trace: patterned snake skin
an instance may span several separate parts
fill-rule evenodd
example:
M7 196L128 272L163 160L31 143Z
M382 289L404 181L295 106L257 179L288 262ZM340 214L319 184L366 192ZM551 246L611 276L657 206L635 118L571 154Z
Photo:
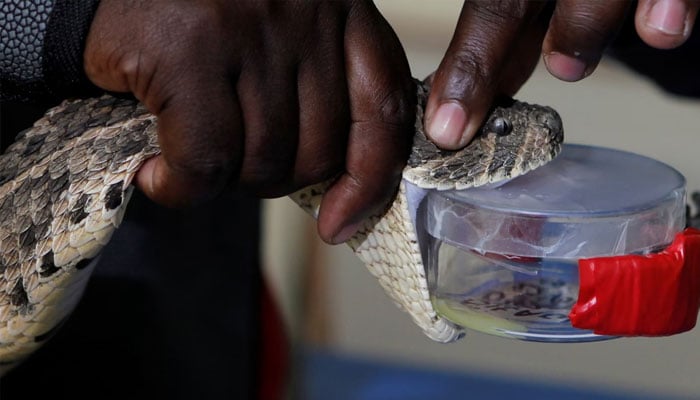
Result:
M0 374L25 358L46 341L68 316L79 300L99 254L122 219L132 190L131 181L144 160L158 153L155 117L133 101L104 96L96 99L68 101L51 110L31 128L21 133L0 159ZM404 180L423 188L442 190L467 188L519 175L550 161L558 152L563 138L561 121L555 111L550 108L513 101L495 108L475 140L465 149L454 152L440 150L426 140L423 130L423 113L428 87L419 82L416 127L413 151L404 172ZM394 301L405 310L428 336L436 341L447 342L460 337L460 329L437 315L430 301L425 272L407 204L404 181L386 212L369 219L349 243ZM305 209L315 215L327 183L306 188L290 196Z

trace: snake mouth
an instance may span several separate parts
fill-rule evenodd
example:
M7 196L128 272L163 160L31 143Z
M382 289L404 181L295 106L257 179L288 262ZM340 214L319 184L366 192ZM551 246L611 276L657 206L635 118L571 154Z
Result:
M544 122L544 126L548 129L553 142L561 145L564 140L564 135L563 122L560 115L557 111L550 107L545 106L544 109L548 112L543 116Z

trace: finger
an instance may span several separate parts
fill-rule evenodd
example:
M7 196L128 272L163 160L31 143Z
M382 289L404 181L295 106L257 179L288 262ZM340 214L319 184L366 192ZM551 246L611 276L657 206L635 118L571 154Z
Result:
M473 137L491 106L493 100L500 90L504 69L519 41L519 36L528 28L544 5L540 2L513 2L465 2L455 33L444 57L434 77L431 92L426 108L426 135L440 147L447 149L457 149L465 146Z
M691 34L700 6L700 2L691 0L640 0L637 6L635 17L635 24L637 32L641 39L651 46L661 49L669 49L677 47L683 44Z
M318 230L321 237L331 243L340 243L350 238L369 215L381 211L395 192L411 143L415 113L415 91L405 55L393 31L373 6L350 10L345 34L346 70L352 120L349 135L344 172L323 197L319 214Z
M263 66L258 68L247 68L240 78L238 84L238 95L243 101L241 107L245 124L244 154L238 184L239 188L263 197L272 197L285 194L292 190L290 186L297 149L299 134L299 108L297 88L297 74L294 66L280 63L274 60L275 56L271 54L260 57L270 57L269 61L259 60L251 63Z
M546 66L551 74L564 81L577 81L591 74L601 59L603 51L613 38L621 26L630 3L629 1L590 1L562 0L557 2L543 46L544 60Z
M512 49L502 68L499 86L499 94L503 94L508 96L513 97L531 76L539 61L542 53L542 42L548 28L551 15L550 7L544 7L530 24L522 29L518 36L517 43Z
M206 71L202 68L198 72L175 74L186 79L170 78L171 85L158 86L166 88L159 96L147 97L146 106L158 116L158 132L161 155L151 160L141 169L136 178L137 185L153 200L163 205L176 207L195 204L216 196L223 188L239 166L235 161L240 160L242 123L238 103L225 74Z
M296 156L293 181L296 189L336 177L344 169L346 148L350 123L349 103L345 73L345 60L342 31L330 33L326 29L326 34L320 37L321 41L315 44L309 55L299 66L299 99L300 105L299 128L299 143Z

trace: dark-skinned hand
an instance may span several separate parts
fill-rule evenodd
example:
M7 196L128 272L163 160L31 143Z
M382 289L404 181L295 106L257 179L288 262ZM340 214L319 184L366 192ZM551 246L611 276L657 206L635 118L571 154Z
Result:
M164 0L142 1L102 0L91 26L84 55L84 67L90 80L104 90L131 93L159 118L158 135L163 154L148 161L137 175L136 184L152 199L164 205L180 206L198 203L230 187L265 197L285 195L306 185L338 177L322 201L318 224L320 237L335 244L349 238L361 220L387 204L395 189L410 148L415 112L415 93L405 54L394 33L370 1L237 1L218 0L186 1Z
M636 32L648 45L661 49L675 48L685 42L690 35L700 7L699 0L640 0L633 11L634 2L621 0L601 0L589 1L567 0L551 1L505 0L501 1L465 1L455 33L446 54L434 76L432 89L426 111L426 133L439 146L448 149L455 149L465 146L473 137L497 95L502 94L513 95L530 76L542 53L545 65L551 74L565 81L577 81L590 75L599 63L603 52L630 13L634 11Z

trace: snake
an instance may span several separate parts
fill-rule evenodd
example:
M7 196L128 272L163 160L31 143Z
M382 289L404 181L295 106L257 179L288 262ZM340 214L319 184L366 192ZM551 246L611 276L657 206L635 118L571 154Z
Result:
M107 95L99 97L67 100L49 110L29 128L21 132L0 158L0 372L8 371L33 353L57 331L78 303L103 248L121 223L133 188L132 181L143 162L160 153L157 134L157 117L135 100ZM557 155L563 142L562 122L556 111L550 107L527 103L508 98L493 107L473 140L465 148L453 151L440 149L427 138L424 129L424 111L430 87L428 82L416 80L416 113L413 146L392 201L383 211L364 220L356 234L347 242L388 295L430 339L440 342L451 342L463 336L462 328L439 315L431 302L428 278L406 192L412 187L422 190L460 190L514 178L547 163ZM302 188L288 196L315 217L324 192L332 184L332 180Z

